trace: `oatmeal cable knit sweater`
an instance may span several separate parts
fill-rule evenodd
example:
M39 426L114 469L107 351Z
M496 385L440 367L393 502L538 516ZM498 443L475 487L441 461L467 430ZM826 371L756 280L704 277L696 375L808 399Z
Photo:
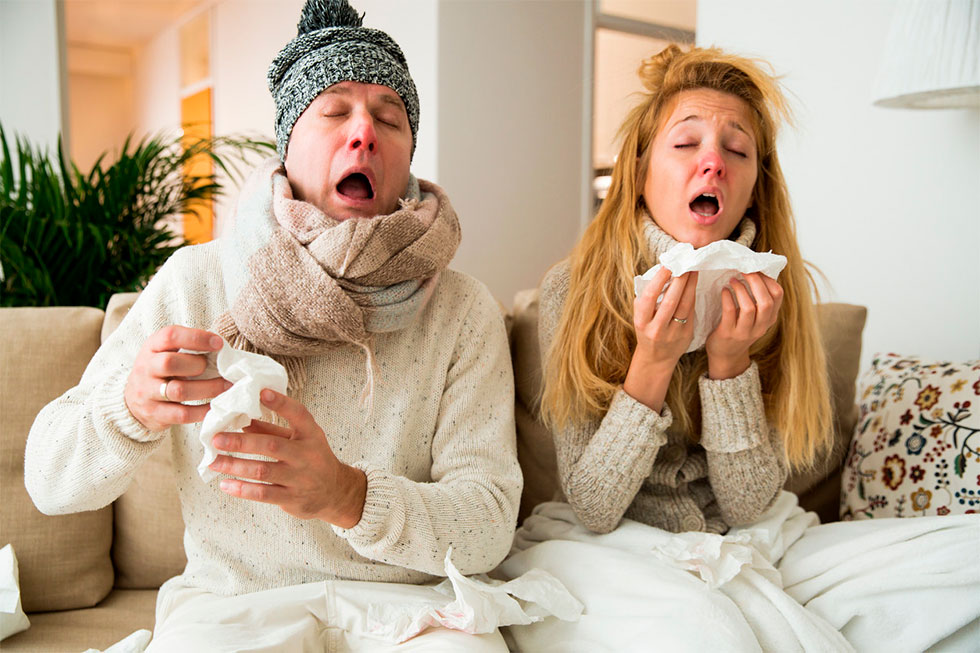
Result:
M773 503L787 476L777 433L766 423L758 367L754 361L744 373L732 379L712 380L704 376L699 381L702 406L702 431L697 444L672 424L672 416L666 404L660 415L619 388L603 418L573 425L555 434L559 479L564 496L585 526L596 532L611 532L624 517L673 532L696 531L723 533L728 527L754 521ZM550 270L541 284L539 334L542 356L546 356L554 337L569 288L570 265L567 259ZM677 242L650 221L645 232L654 261ZM756 228L747 218L741 225L738 243L751 246Z
M36 505L48 515L95 509L113 502L139 474L139 465L159 446L171 447L185 526L186 570L170 584L198 587L224 596L326 579L421 583L443 574L446 549L453 546L453 563L465 574L489 571L509 552L523 479L516 458L512 369L501 311L485 286L461 273L446 269L428 305L407 329L376 335L377 382L374 409L366 418L358 401L365 382L364 352L351 344L308 359L308 382L295 397L310 410L339 459L367 472L367 497L361 521L350 530L290 516L277 506L234 498L218 490L219 478L205 485L195 470L202 454L198 423L151 433L132 417L122 395L135 356L147 337L165 325L176 324L205 329L228 309L216 243L180 249L160 270L115 332L92 359L80 383L43 409L32 427L26 448L25 483Z

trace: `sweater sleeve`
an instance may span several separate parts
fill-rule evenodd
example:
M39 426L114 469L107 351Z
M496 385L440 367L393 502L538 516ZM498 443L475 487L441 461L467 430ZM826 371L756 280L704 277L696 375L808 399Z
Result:
M754 522L775 501L786 479L787 473L776 431L768 424L764 408L758 366L753 361L747 370L735 378L723 380L712 380L704 375L699 381L702 406L702 426L701 443L707 454L709 480L724 520L731 526Z
M452 562L463 574L484 573L494 568L508 553L513 537L523 480L517 459L514 413L514 386L509 347L500 310L488 291L481 287L465 315L445 381L436 429L432 442L431 482L417 482L363 462L354 464L368 475L367 494L361 521L349 530L334 526L334 530L364 557L441 576L445 575L444 559L449 546L453 547Z
M62 514L97 509L109 504L125 491L139 466L159 446L166 431L150 432L132 416L124 400L124 390L134 359L148 336L169 322L165 310L170 304L173 271L180 252L170 258L148 285L117 329L99 349L89 363L79 383L43 408L35 419L28 436L25 453L25 485L36 506L44 514Z
M619 388L615 394L608 410L601 420L594 420L584 424L572 424L554 433L559 478L564 496L584 525L593 531L603 533L612 531L618 525L651 469L658 452L667 441L666 432L673 420L666 405L660 415ZM568 267L566 262L552 269L543 281L539 297L539 337L544 367L558 325L568 288Z

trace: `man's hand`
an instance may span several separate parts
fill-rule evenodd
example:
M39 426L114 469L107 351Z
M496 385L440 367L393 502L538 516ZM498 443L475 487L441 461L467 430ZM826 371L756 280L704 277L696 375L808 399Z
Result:
M255 420L241 433L217 433L212 442L218 450L239 453L258 454L275 460L269 462L219 455L209 468L238 478L221 480L220 489L233 496L260 502L276 504L289 514L302 519L317 518L344 528L351 528L361 520L367 489L367 479L362 471L341 462L332 451L323 432L303 405L285 395L266 389L261 392L261 402L287 421L289 428Z
M707 339L705 348L708 356L708 376L713 379L724 379L733 378L744 372L750 365L749 348L775 324L784 293L778 282L761 273L744 274L744 283L732 278L729 286L722 290L722 317L720 323Z
M209 409L208 405L184 405L178 402L215 398L232 384L221 378L202 380L187 380L203 373L207 366L206 355L179 353L180 349L199 351L216 351L221 349L223 342L220 337L207 331L172 325L159 330L149 337L137 355L125 387L124 396L125 402L132 415L150 431L159 431L176 424L201 422Z

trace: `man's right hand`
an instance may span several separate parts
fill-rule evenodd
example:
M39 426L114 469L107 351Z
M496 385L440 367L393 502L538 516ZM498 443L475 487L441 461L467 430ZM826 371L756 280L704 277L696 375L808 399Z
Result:
M202 422L210 405L185 405L179 402L214 398L232 385L221 377L204 380L188 380L203 373L207 366L206 356L201 354L180 353L180 349L202 352L219 351L223 345L222 339L212 332L172 325L161 329L149 337L139 352L127 381L124 394L126 405L134 417L150 431L159 431L176 424Z

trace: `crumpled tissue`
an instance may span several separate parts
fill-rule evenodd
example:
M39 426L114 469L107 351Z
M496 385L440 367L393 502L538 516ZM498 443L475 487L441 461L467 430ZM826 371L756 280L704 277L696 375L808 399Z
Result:
M27 629L30 623L22 607L17 560L13 548L12 544L7 544L0 551L0 640Z
M201 427L200 440L204 448L204 454L197 471L206 484L219 474L208 467L216 458L218 454L212 443L213 435L225 431L240 431L254 419L260 419L264 415L259 393L266 388L285 394L287 386L287 374L283 366L268 356L239 350L225 342L221 350L208 353L209 367L199 378L213 378L219 375L234 385L213 399Z
M654 547L652 551L654 556L675 567L696 573L712 589L723 586L734 578L747 566L758 572L778 587L782 587L781 576L769 561L754 547L751 534L744 532L722 536L717 534L700 532L687 532L674 535L667 541Z
M88 649L83 653L142 653L148 647L152 637L152 631L145 629L141 629L132 633L124 639L101 651L93 648Z
M720 322L722 311L722 291L732 277L742 278L743 274L760 272L775 280L788 262L785 256L770 253L756 252L747 247L729 240L720 240L698 249L687 243L679 243L660 256L660 263L634 279L634 288L636 295L640 295L662 266L668 268L673 278L692 271L699 271L694 312L695 321L693 338L686 351L691 352L703 347L706 340ZM664 292L657 299L658 306L663 298Z
M429 602L411 604L407 602L372 604L368 607L368 631L374 637L393 643L403 642L434 626L440 626L472 634L484 634L507 625L526 625L553 616L565 621L577 621L584 609L584 605L572 596L558 579L542 569L533 569L507 582L491 579L483 574L467 577L461 574L451 561L452 547L449 547L445 559L446 580L433 588L436 592L454 599L445 604Z

